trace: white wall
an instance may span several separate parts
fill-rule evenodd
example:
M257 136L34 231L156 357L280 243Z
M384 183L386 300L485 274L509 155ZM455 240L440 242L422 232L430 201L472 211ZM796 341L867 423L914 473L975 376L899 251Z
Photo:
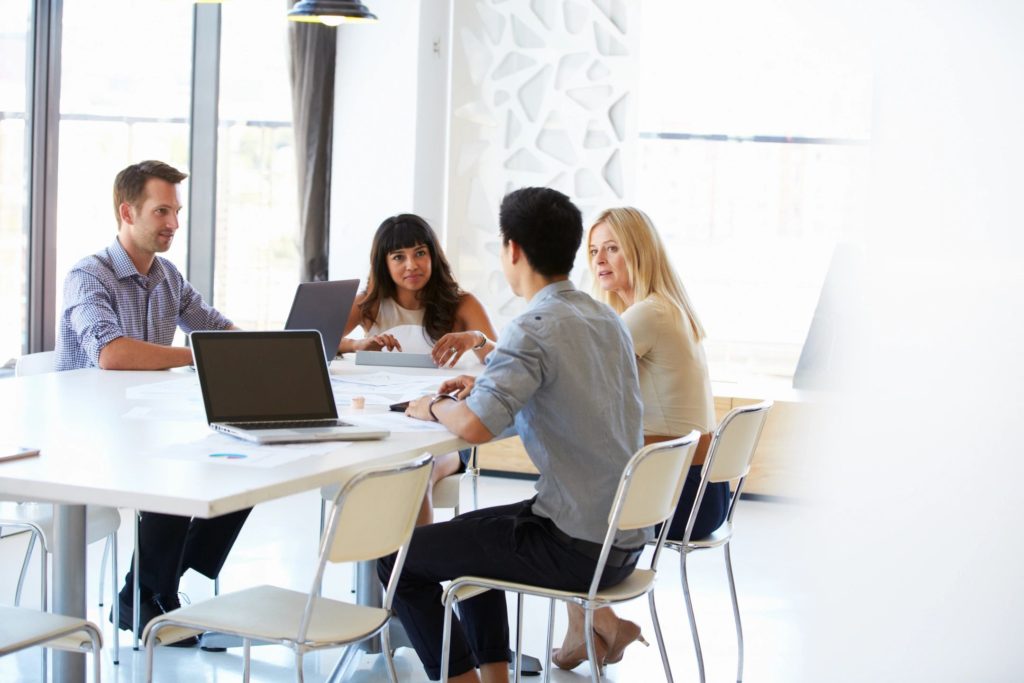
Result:
M420 2L375 2L372 7L379 19L377 23L339 26L336 86L329 272L332 279L358 277L365 280L368 271L370 245L374 231L385 217L404 212L419 213L442 232L444 203L443 184L447 66L447 3L423 0L424 12ZM439 42L440 54L434 52L434 42Z

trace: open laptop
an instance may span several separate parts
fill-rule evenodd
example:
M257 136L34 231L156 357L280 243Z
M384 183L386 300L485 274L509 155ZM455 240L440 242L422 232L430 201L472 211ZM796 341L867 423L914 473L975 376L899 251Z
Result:
M389 431L361 427L339 420L330 381L320 333L314 330L256 332L236 331L196 331L189 335L209 426L214 430L248 441L265 444L319 441L380 439L389 436Z
M302 283L298 285L285 326L285 330L318 330L322 336L325 354L328 362L335 357L340 340L358 289L359 279Z

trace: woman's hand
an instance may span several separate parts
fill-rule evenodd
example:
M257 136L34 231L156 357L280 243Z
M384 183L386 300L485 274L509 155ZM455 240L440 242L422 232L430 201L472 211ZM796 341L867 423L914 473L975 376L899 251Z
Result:
M439 367L453 367L465 352L471 350L480 343L480 333L473 331L447 333L439 339L432 349L431 354L434 363Z
M389 350L402 351L401 345L393 335L384 333L364 338L360 340L354 340L353 345L356 351L362 350L377 351L384 349Z

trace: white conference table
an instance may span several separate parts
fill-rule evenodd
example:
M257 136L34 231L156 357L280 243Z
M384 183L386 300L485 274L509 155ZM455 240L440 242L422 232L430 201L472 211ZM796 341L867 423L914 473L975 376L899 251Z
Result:
M0 463L0 498L55 502L53 612L82 617L86 614L85 559L85 505L92 504L179 515L209 518L347 479L362 468L403 460L424 452L440 454L466 447L466 443L447 431L394 432L387 439L340 445L329 453L308 456L278 467L233 467L227 462L165 458L169 444L201 439L211 433L203 418L185 419L181 399L129 399L128 389L195 376L187 372L123 372L89 369L0 380L0 439L3 443L41 448L38 457ZM54 652L55 678L62 681L85 681L85 656L77 653ZM358 367L335 361L331 374L354 374L383 371L452 377L457 371ZM357 418L359 411L341 410ZM385 409L370 406L367 413Z

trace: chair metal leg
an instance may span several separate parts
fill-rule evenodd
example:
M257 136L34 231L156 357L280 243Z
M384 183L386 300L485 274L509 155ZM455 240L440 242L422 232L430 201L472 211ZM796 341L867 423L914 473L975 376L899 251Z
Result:
M296 652L296 679L298 683L304 683L303 656L303 652Z
M139 543L139 519L140 513L134 510L133 515L134 548L133 557L133 613L132 617L133 633L133 650L137 652L139 648L140 614L140 586L139 582L140 570Z
M737 639L737 656L738 660L737 677L737 683L742 683L744 652L744 645L742 627L737 595L731 561L730 544L727 542L723 547L733 608Z
M214 595L219 597L220 593L220 589L219 574L218 576L214 578Z
M553 630L555 618L555 599L549 599L548 621L545 651L544 649L546 665L543 668L543 674L542 683L549 683L551 666L550 660L552 649Z
M19 606L22 592L33 550L37 539L38 533L35 529L30 527L29 529L30 535L19 575L14 601L14 606ZM40 538L40 545L42 545L42 539Z
M359 652L358 644L350 644L325 680L328 683L332 683L340 676L345 675L354 658Z
M648 594L648 600L656 637L667 683L673 683L674 680L672 675L666 647L662 630L660 624L655 601L655 594L652 589Z
M591 669L591 680L595 683L601 683L602 678L601 663L596 660L596 649L594 637L593 609L588 605L584 607L585 617L585 624L584 628L585 640L587 648L588 659Z
M441 670L441 683L448 683L448 677L450 654L450 643L452 623L453 605L454 595L450 593L444 603L444 613L442 643Z
M686 562L687 552L684 550L680 550L680 572L685 604L695 650L696 659L697 659L700 683L706 683L704 664L695 617L690 594L686 569Z
M523 627L523 617L524 595L518 592L517 597L516 624L515 657L514 664L514 683L520 683L522 672L522 649Z
M91 642L93 661L93 678L96 683L100 683L101 679L101 638L99 630L90 624L86 626L85 630L89 637Z
M104 589L105 573L111 542L111 538L109 535L105 542L102 556L99 574L98 589L99 596L98 605L101 609L104 605Z
M242 677L243 683L249 683L251 675L251 640L248 638L243 638L243 675ZM301 660L298 661L299 666L297 670L298 680L302 681L301 668Z
M466 472L472 475L471 485L473 511L479 509L478 483L480 472L478 465L478 447L473 445L470 460L470 464Z
M155 643L157 638L157 633L161 627L161 624L158 624L150 630L144 643L146 652L146 679L147 683L152 683L153 677L153 663L155 647Z
M392 683L398 683L397 672L395 668L390 637L390 623L381 631L381 647L389 682Z
M111 549L111 572L110 577L112 594L113 598L112 601L113 631L112 635L113 645L113 664L119 665L119 644L120 602L118 594L118 583L119 579L118 562L118 552L117 529L109 536L109 541Z
M48 568L48 554L41 544L40 567L41 572L40 579L40 603L42 612L48 611L48 577L49 573Z

